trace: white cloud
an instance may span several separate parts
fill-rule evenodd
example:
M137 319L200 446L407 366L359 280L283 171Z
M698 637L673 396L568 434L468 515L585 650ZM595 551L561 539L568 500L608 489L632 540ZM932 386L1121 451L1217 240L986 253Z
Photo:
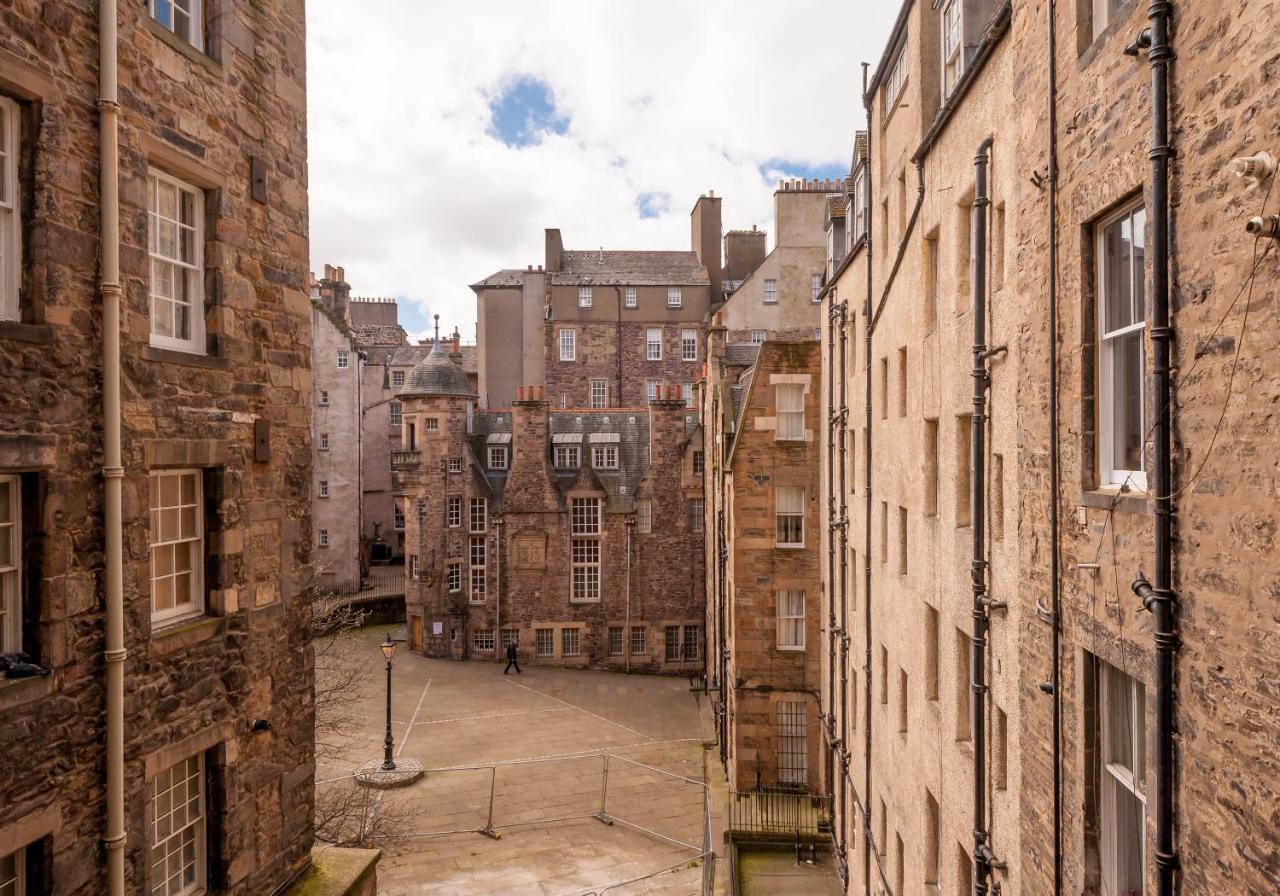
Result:
M688 213L697 195L711 189L724 198L724 227L771 226L772 187L759 170L771 158L811 165L847 165L855 129L862 126L860 61L877 62L897 7L896 3L744 0L655 0L642 4L595 0L480 0L467 4L403 0L312 0L308 5L309 138L312 265L342 264L357 295L404 295L424 314L440 313L442 326L474 335L474 296L466 286L500 268L541 263L543 228L560 226L569 248L685 248L689 239ZM489 135L489 99L519 74L549 84L569 130L522 149L508 147ZM641 219L635 197L645 192L670 194L670 209L657 217Z

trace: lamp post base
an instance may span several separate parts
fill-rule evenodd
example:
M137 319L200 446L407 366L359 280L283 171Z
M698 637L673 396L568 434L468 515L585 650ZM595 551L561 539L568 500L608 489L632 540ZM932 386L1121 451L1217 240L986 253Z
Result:
M377 789L390 789L407 786L422 778L425 773L422 763L414 759L397 758L394 769L383 769L383 760L377 760L366 764L355 772L355 781L362 786Z

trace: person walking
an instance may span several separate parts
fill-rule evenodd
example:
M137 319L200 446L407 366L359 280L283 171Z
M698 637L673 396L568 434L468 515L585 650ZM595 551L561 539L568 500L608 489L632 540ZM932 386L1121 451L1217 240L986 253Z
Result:
M523 674L518 664L517 647L514 642L509 644L506 649L507 666L504 670L504 675L508 674L511 668L514 667L517 674Z

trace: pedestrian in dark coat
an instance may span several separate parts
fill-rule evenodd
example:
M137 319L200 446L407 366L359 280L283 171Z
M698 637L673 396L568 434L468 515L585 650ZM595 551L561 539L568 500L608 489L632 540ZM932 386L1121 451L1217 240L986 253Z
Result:
M518 674L523 674L518 664L517 647L515 643L509 643L506 649L507 666L504 670L504 676L508 673L513 666Z

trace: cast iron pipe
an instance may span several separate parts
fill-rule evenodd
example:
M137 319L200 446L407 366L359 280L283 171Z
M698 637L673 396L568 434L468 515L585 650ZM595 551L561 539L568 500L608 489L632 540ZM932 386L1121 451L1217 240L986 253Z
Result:
M838 420L835 409L835 386L834 331L837 312L835 301L837 293L830 291L828 298L827 417L828 547L827 603L828 607L828 685L825 733L832 772L830 786L835 817L843 818L845 809L843 801L845 788L842 780L837 788L835 753L841 743L835 736L836 688L836 650L835 541L837 494L835 487L835 456L834 433ZM848 840L841 841L840 825L833 825L833 843L837 855L843 855Z
M863 811L864 837L863 864L865 896L871 896L870 859L873 848L871 817L873 773L872 768L872 612L871 520L872 504L871 448L872 434L872 375L871 354L872 350L873 242L872 166L873 156L872 100L867 96L867 65L863 63L864 101L868 123L864 197L865 213L866 292L864 310L865 423L864 450L865 507L864 528L864 751L864 774Z
M848 609L848 524L847 505L843 497L847 487L847 397L845 381L847 374L845 357L847 350L848 303L846 299L840 303L838 313L840 362L839 367L840 397L839 413L836 422L839 439L839 472L840 516L836 523L839 534L839 569L840 623L837 633L840 641L841 721L840 746L841 787L842 793L847 789L849 760L848 742L850 736L848 706L849 691L848 672L850 640L847 627Z

